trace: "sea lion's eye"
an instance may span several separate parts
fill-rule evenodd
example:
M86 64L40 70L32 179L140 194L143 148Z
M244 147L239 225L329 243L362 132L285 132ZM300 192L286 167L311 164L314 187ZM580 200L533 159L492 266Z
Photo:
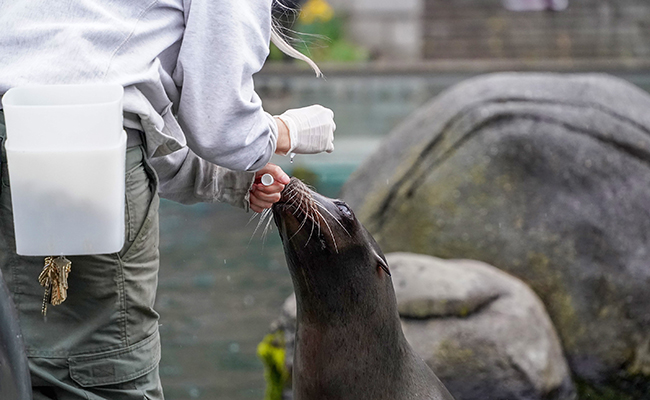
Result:
M344 203L340 202L337 202L335 203L339 209L344 215L348 217L352 217L353 215L353 214L350 208Z

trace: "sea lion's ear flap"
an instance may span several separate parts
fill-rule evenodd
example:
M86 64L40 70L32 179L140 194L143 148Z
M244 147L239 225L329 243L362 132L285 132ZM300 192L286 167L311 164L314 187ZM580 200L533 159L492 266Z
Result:
M389 267L387 263L381 255L380 255L375 251L373 251L375 257L379 267L389 276L391 276L391 274L389 270Z

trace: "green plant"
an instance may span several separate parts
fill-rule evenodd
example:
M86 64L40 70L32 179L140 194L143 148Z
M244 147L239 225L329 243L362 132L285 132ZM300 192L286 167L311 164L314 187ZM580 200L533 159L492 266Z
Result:
M284 335L284 331L276 331L265 336L263 340L259 344L257 348L257 353L263 364L265 370L264 374L266 383L266 388L264 400L282 400L282 392L289 379L289 372L286 367L285 360L286 355Z
M317 62L329 61L344 62L366 61L369 57L369 51L351 42L346 36L345 29L347 22L345 17L335 13L325 0L310 0L304 5L296 23L293 28L294 33L292 43L297 49ZM270 60L282 60L286 58L276 47L272 45Z

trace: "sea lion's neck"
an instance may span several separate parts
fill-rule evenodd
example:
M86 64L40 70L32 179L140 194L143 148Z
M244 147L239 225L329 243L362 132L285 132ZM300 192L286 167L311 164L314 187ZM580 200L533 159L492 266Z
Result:
M354 390L364 397L355 397L348 393L343 398L372 398L383 399L386 394L392 393L391 385L408 378L407 366L413 356L412 351L403 335L397 309L394 291L389 277L380 272L370 284L341 281L336 285L323 287L323 281L318 285L305 285L304 281L295 286L298 306L294 382L297 394L302 394L295 399L313 399L340 398L335 394L340 390ZM382 365L381 369L368 368L372 365ZM370 393L375 393L374 397L366 397Z
M407 366L411 356L411 350L406 343L401 330L393 319L379 323L379 321L351 321L342 325L301 323L299 316L296 338L296 351L294 360L294 388L297 399L330 399L335 398L382 399L392 392L391 386L398 382L408 379ZM378 365L382 368L372 368Z
M298 305L297 314L298 323L305 326L316 327L322 330L347 330L358 329L364 335L368 329L373 331L388 329L402 332L394 294L392 287L382 290L369 287L355 287L351 285L342 285L337 287L309 286L299 288L295 290ZM363 324L358 323L363 320Z
M317 265L308 266L303 262L300 266L290 268L295 291L298 302L298 318L304 323L310 323L328 326L344 326L351 322L356 323L360 320L366 321L367 325L385 326L387 321L398 321L398 315L395 294L390 277L382 271L368 265L354 266L331 265L324 263ZM356 274L350 272L351 268L366 269L372 268L373 272Z

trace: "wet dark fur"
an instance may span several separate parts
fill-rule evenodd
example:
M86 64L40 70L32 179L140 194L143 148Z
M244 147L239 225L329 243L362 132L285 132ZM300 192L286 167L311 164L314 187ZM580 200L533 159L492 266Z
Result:
M294 396L296 400L389 400L424 399L447 400L453 399L427 365L414 353L402 333L391 279L385 259L378 245L345 203L327 198L312 191L294 177L282 193L282 200L273 207L274 220L280 232L297 299L297 328L293 375Z

